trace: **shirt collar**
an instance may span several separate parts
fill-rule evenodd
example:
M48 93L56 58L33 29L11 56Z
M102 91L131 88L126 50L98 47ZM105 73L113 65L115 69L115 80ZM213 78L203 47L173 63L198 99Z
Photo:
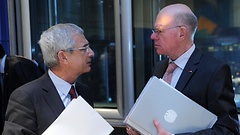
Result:
M72 85L75 86L75 82L74 84L70 84L56 75L55 75L49 68L48 73L50 77L53 82L53 83L58 91L65 95L66 96L67 96Z
M193 52L196 47L195 48L195 44L194 43L190 49L189 49L174 61L174 62L177 66L183 70L186 64ZM170 62L173 60L169 59L169 63Z

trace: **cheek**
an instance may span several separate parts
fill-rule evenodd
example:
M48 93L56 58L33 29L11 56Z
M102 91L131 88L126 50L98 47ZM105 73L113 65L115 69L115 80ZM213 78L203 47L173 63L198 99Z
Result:
M82 68L83 67L85 63L83 57L80 56L80 57L74 59L75 67L76 68Z
M158 55L163 54L169 55L168 54L169 52L173 50L171 49L174 49L175 44L174 46L174 41L173 37L167 36L169 37L161 37L159 40L159 42L160 46L157 46L156 50L157 48L157 54L160 54Z
M172 35L171 36L167 36L164 40L166 45L165 44L166 48L169 48L170 49L176 45L176 36Z
M86 70L87 66L88 68L87 57L85 56L83 56L79 59L78 64L78 65L81 69L82 70Z
M85 60L82 58L83 59L79 59L78 64L79 67L84 68L86 64Z
M86 70L86 66L87 67L85 62L82 60L78 60L77 64L75 65L74 70L81 74L87 72Z

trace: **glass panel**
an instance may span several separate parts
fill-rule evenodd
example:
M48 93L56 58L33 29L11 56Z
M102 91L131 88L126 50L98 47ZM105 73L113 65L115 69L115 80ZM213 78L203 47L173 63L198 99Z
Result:
M35 33L32 35L33 47L32 45L33 50L36 50L35 56L40 59L37 55L41 54L39 49L38 50L35 48L39 48L37 42L38 42L40 35L42 31L47 29L48 27L57 23L66 23L70 22L76 24L84 29L86 38L89 40L91 48L95 53L92 64L92 71L88 73L81 75L78 80L84 83L90 87L93 93L94 102L94 106L100 108L102 107L107 108L117 108L116 101L116 79L115 46L115 37L114 14L114 9L113 0L73 0L69 1L63 0L46 0L44 1L31 1L31 17L34 19L31 19L32 33Z
M48 5L48 1L44 0L40 1L32 1L30 0L29 2L29 6L33 8L30 8L30 19L31 33L31 37L32 49L31 47L32 53L32 58L36 60L43 68L45 67L44 64L40 47L38 44L38 40L40 39L40 35L42 34L42 31L46 30L49 26L49 13L48 15L49 10Z
M224 61L229 64L232 73L233 87L235 94L235 101L240 113L240 60L239 62L240 54L240 37L239 39L240 31L240 21L238 16L240 15L239 8L240 1L236 0L232 0L228 1L224 0L207 1L203 0L162 0L160 7L174 3L178 2L183 3L189 6L194 12L198 18L199 26L195 38L195 44L204 52L215 57Z
M154 46L152 45L152 41L150 38L152 32L151 30L153 27L153 23L154 25L155 18L158 12L159 4L158 0L133 0L133 35L134 61L134 65L135 93L135 98L137 98L141 92L143 88L149 79L152 75L152 69L154 65L154 61L155 63L159 57L156 55Z

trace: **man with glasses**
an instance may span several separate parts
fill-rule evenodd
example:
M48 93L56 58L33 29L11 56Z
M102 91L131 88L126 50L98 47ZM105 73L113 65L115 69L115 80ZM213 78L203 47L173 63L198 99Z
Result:
M200 105L216 115L217 115L218 119L211 129L207 129L195 132L196 133L179 133L186 135L239 135L239 126L237 110L234 100L234 93L232 84L230 67L226 64L216 59L206 55L201 52L194 43L194 36L197 28L198 22L196 17L193 13L190 8L182 4L172 4L162 9L157 16L151 38L154 42L155 47L158 55L165 55L169 58L160 61L155 65L153 75L164 79L164 74L170 62L174 62L177 66L172 75L171 85L188 97ZM153 124L155 125L158 131L158 135L171 135L171 133L165 130L157 120L154 120ZM128 127L127 128L128 134L134 135L139 134ZM179 104L177 100L175 104Z
M40 78L25 85L15 90L11 95L7 109L6 118L3 135L9 135L13 134L20 135L41 135L56 119L70 102L72 98L71 95L75 95L74 97L81 95L92 107L93 103L90 90L87 86L75 80L82 74L91 71L91 59L94 55L94 53L91 49L87 40L84 35L84 31L79 27L70 23L58 24L50 28L42 33L39 43L43 54L44 63L45 63L49 70ZM70 96L69 91L72 91Z

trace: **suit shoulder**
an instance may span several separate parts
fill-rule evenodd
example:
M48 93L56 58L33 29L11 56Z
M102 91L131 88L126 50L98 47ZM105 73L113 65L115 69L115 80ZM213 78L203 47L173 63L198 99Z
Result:
M38 78L27 83L26 83L19 87L15 90L12 92L18 91L22 91L30 94L33 93L37 93L41 91L38 89L41 89L43 85L42 81L43 79L43 77L39 77L41 78Z
M215 57L207 54L203 54L202 57L203 60L207 63L211 64L212 66L216 66L227 65L227 63L222 60Z

